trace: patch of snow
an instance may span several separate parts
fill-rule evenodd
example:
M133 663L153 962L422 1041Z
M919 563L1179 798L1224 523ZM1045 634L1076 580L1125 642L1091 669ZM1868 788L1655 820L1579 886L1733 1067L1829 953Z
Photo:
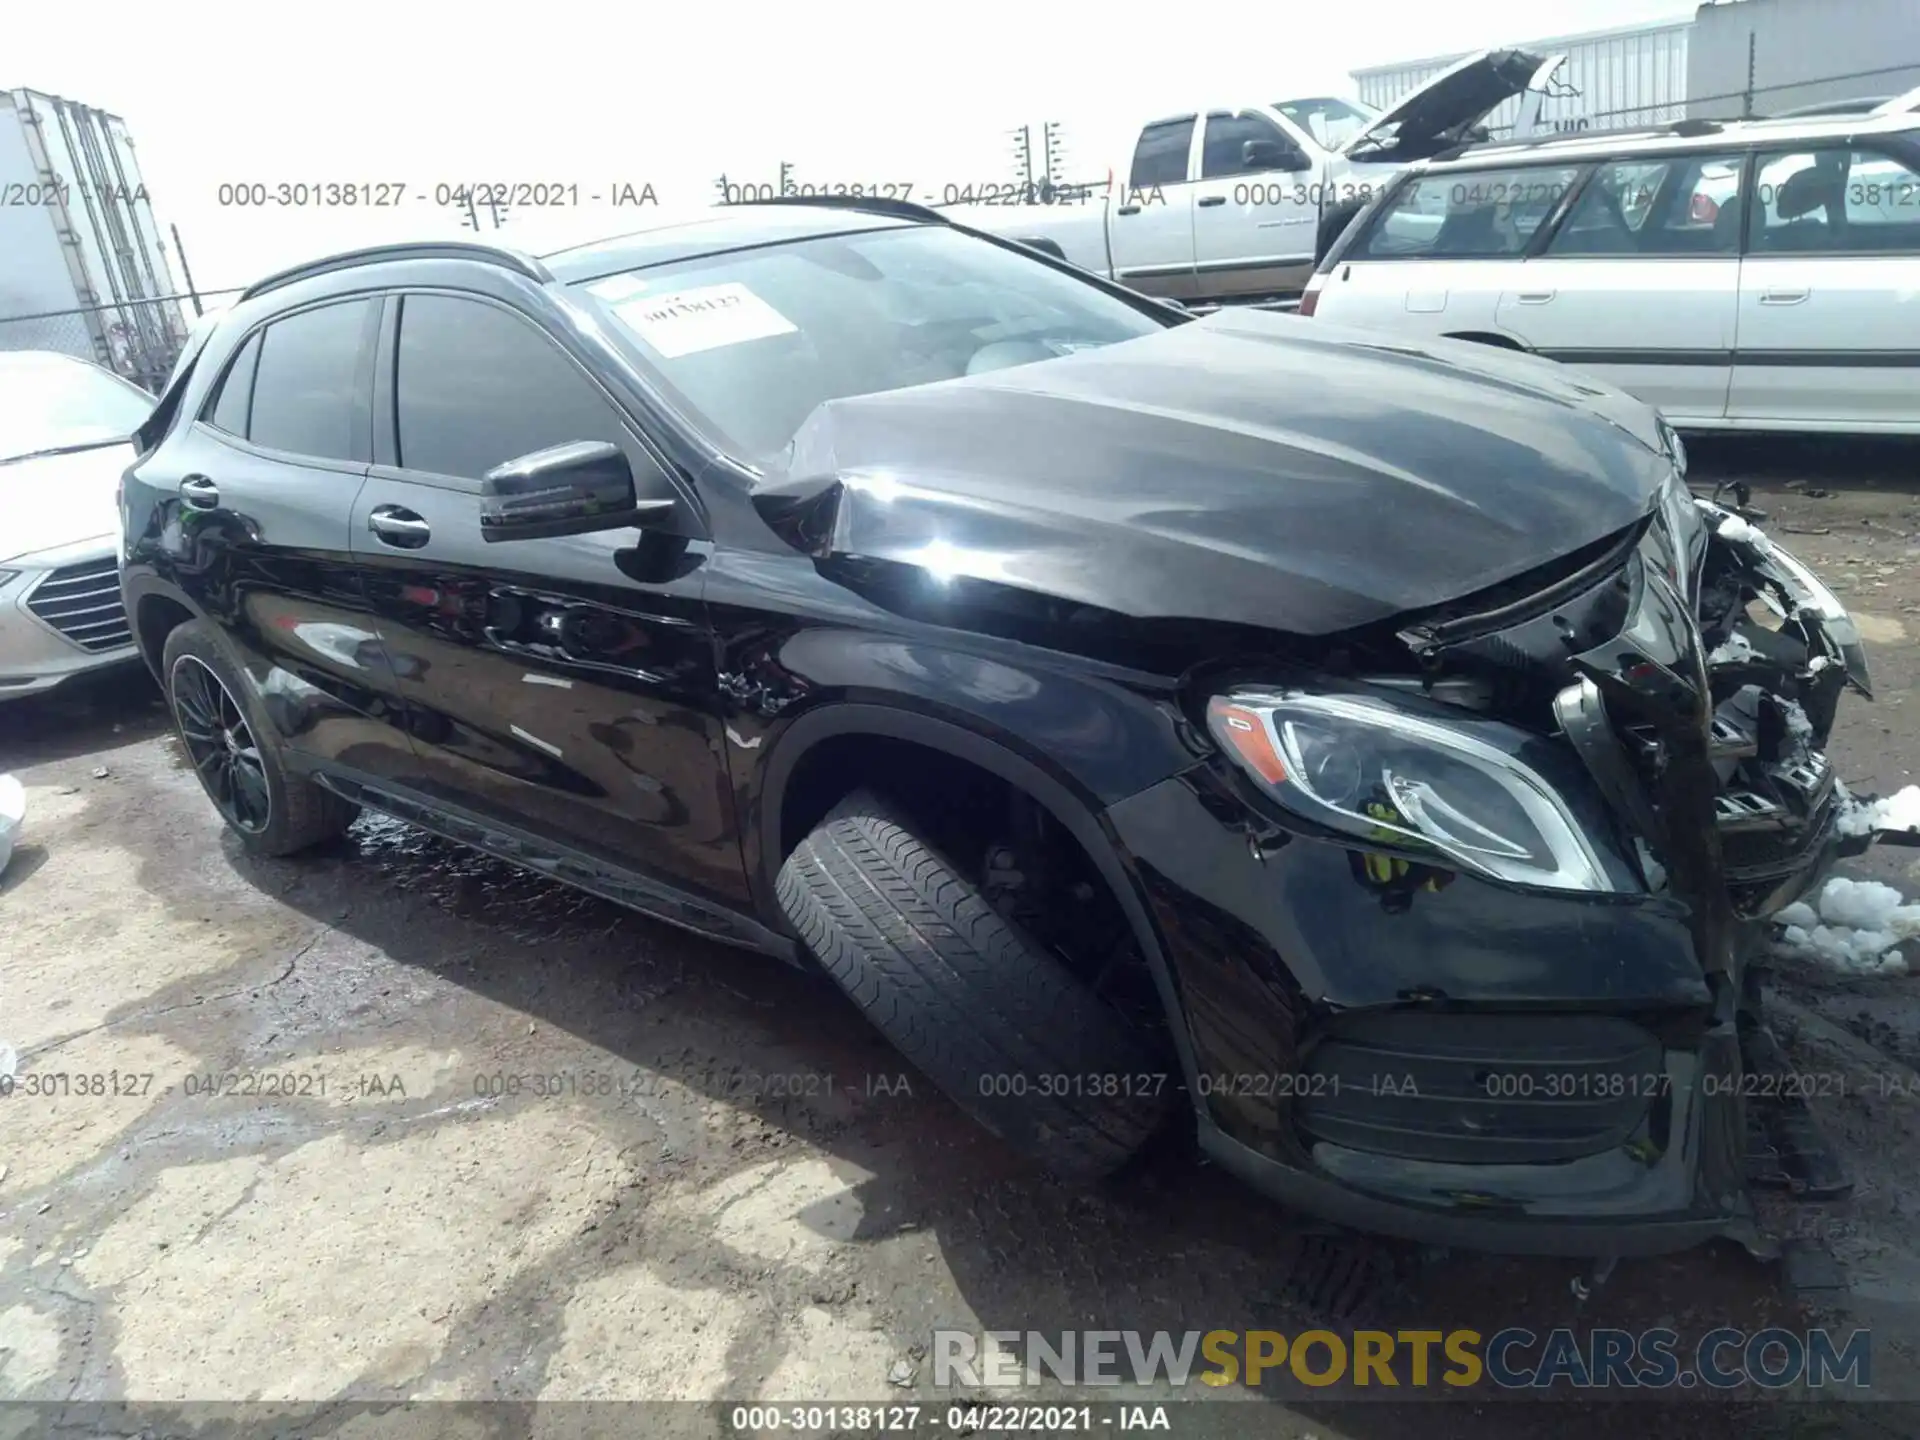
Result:
M1772 553L1772 544L1763 532L1739 516L1727 515L1716 529L1717 538L1734 543L1748 544L1765 556Z
M10 859L16 836L24 821L25 809L25 797L23 784L12 774L0 775L0 871L4 871Z
M1742 634L1736 632L1731 634L1726 642L1712 651L1708 658L1709 665L1739 664L1751 661L1755 656L1755 651L1750 641Z
M1840 973L1860 975L1897 975L1907 973L1907 963L1895 948L1903 941L1920 936L1920 905L1909 904L1897 889L1879 882L1836 877L1827 882L1814 906L1798 901L1772 917L1784 930L1776 948L1789 956L1813 960Z
M1837 830L1844 836L1859 836L1878 830L1920 830L1920 785L1909 785L1892 795L1868 804L1862 802L1836 784L1838 800Z
M1814 734L1814 726L1802 707L1795 701L1781 697L1775 697L1782 711L1788 733L1796 739L1804 741L1810 740Z

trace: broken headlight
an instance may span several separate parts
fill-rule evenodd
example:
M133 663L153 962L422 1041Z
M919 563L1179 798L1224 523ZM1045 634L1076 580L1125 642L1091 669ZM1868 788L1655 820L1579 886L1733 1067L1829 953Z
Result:
M1538 774L1495 746L1447 725L1361 699L1294 692L1238 691L1210 700L1207 719L1212 735L1266 794L1300 817L1378 847L1517 885L1592 892L1612 891L1604 869L1565 803Z

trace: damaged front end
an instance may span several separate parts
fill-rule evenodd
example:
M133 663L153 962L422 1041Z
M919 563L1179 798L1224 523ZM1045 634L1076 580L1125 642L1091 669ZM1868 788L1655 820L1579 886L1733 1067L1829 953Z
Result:
M1592 1255L1658 1252L1725 1234L1762 1249L1747 1194L1757 1184L1830 1199L1849 1189L1762 1019L1760 972L1774 914L1818 885L1835 859L1879 837L1841 818L1859 812L1824 753L1842 691L1871 692L1857 630L1830 591L1741 514L1690 494L1676 444L1674 478L1641 521L1555 564L1394 626L1395 665L1376 634L1289 685L1246 674L1207 677L1206 726L1231 764L1227 785L1186 778L1217 819L1237 812L1261 880L1221 880L1153 842L1151 827L1180 829L1167 799L1146 795L1114 812L1178 929L1195 928L1174 893L1217 902L1208 954L1190 944L1182 961L1196 1052L1214 1076L1205 1104L1216 1158L1289 1201L1389 1232L1487 1248ZM1237 1094L1224 1077L1264 1065L1293 1072L1276 1104ZM1341 846L1370 899L1356 904L1319 853Z

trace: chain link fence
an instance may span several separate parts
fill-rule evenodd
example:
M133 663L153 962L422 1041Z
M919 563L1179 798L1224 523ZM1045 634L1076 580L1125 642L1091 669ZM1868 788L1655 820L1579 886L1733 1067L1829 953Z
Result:
M126 301L74 309L13 316L0 315L0 351L43 350L62 352L103 366L156 393L170 373L196 318L204 312L223 308L242 292L235 289Z

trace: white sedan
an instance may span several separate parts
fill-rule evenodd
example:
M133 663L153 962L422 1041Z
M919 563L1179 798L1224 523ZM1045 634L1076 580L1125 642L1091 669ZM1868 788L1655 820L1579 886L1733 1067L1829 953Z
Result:
M76 675L137 659L119 588L116 495L119 476L135 456L129 438L151 411L154 397L102 367L56 352L0 352L0 501L6 521L0 528L0 701L43 692Z

